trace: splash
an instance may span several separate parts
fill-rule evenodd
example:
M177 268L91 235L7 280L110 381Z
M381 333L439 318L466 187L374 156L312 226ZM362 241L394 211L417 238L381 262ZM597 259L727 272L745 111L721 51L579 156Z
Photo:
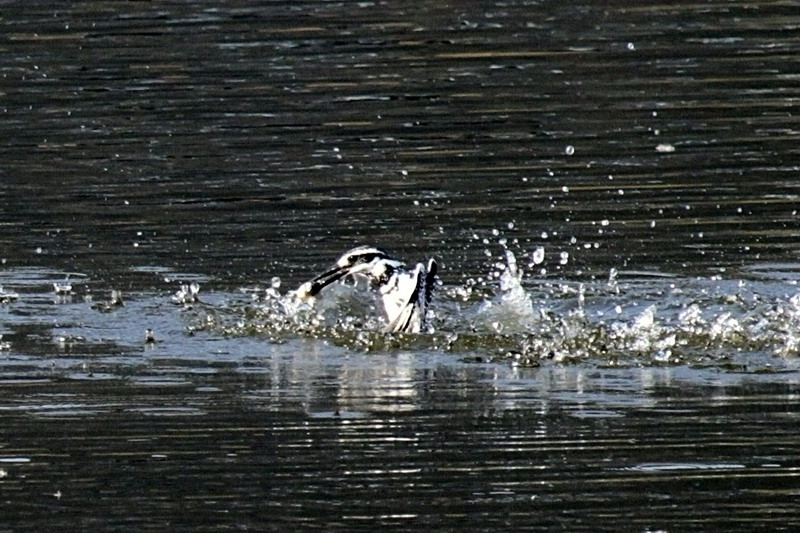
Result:
M468 279L458 286L439 286L429 318L432 330L423 334L383 334L383 320L374 293L360 284L338 284L311 302L298 299L289 291L280 291L280 279L274 278L269 288L251 293L249 299L233 300L222 306L198 308L190 329L237 336L261 336L279 344L298 338L314 338L355 350L374 351L398 349L446 351L468 360L503 361L523 367L551 363L572 364L587 362L597 365L674 365L717 366L732 370L780 371L797 366L800 349L800 294L790 285L783 286L789 294L776 294L775 285L761 288L755 281L669 277L611 269L604 280L554 280L525 274L514 251L503 249L503 260L491 263L485 276ZM535 249L529 266L540 266L545 250Z

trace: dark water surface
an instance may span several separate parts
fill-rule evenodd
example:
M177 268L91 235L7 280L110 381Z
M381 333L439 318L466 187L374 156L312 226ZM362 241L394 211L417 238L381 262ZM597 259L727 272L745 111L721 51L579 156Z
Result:
M800 151L800 12L795 2L294 2L0 2L0 531L94 531L794 531L800 528L800 290L800 231L798 227ZM412 262L433 255L443 264L429 334L383 336L363 293L344 286L311 307L289 307L288 290L324 269L345 249L363 243L379 245ZM202 302L182 306L171 298L180 284L199 282ZM122 291L125 306L106 306L112 290ZM54 294L54 282L73 284L69 294ZM144 342L149 327L158 342Z

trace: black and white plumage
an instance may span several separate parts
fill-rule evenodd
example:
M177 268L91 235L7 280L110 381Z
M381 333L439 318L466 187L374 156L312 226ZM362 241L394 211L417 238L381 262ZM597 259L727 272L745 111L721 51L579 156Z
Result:
M332 269L303 284L294 293L302 299L314 297L330 284L349 276L365 276L378 289L386 315L387 323L385 330L391 332L417 333L424 330L428 305L430 304L438 266L434 259L429 259L426 265L419 263L413 268L409 268L401 261L393 258L381 249L370 246L360 246L347 252L340 257Z

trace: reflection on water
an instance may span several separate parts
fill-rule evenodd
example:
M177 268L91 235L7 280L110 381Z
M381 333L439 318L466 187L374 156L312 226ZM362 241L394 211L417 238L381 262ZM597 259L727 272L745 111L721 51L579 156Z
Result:
M0 335L0 507L4 531L437 530L736 531L797 529L798 352L800 345L797 215L796 9L780 2L636 4L481 1L462 6L401 1L247 4L193 0L179 3L6 5L0 18ZM430 335L383 336L370 299L344 288L306 308L287 307L287 293L355 244L377 244L412 263L433 256L443 265Z
M4 515L26 530L46 516L52 527L67 530L79 519L116 529L135 524L156 528L179 522L181 529L216 530L238 524L267 529L315 529L372 530L376 527L451 529L470 528L476 519L487 528L559 527L592 530L616 527L622 515L634 530L691 529L698 519L744 531L731 517L758 515L759 520L777 528L795 527L797 454L791 452L796 435L798 383L795 376L761 377L675 368L596 369L572 365L523 371L500 365L460 364L436 354L327 354L303 351L302 346L208 359L203 366L188 348L186 358L144 355L139 367L122 362L117 369L134 375L110 380L52 372L51 378L4 380L0 415L13 432L4 437L0 463L4 494L27 496L5 505ZM220 353L240 349L240 340L220 341ZM92 513L81 503L92 499Z

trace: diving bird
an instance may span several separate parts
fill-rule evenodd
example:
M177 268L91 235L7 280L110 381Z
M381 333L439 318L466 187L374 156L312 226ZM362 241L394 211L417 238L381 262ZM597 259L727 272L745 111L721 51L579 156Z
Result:
M438 266L434 259L429 259L426 265L419 263L414 268L409 268L401 261L392 257L381 249L370 246L361 246L350 250L339 258L332 269L301 285L294 293L302 299L314 297L330 284L349 276L363 276L370 280L372 286L377 288L381 298L387 319L386 332L396 332L417 333L424 330L428 305L430 304Z

